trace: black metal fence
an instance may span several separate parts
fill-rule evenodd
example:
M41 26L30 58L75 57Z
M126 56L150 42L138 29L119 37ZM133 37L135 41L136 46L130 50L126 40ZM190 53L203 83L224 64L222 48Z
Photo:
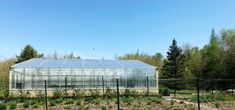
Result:
M156 95L168 96L169 97L175 99L190 101L194 102L196 104L197 102L197 106L199 110L200 108L200 103L202 102L209 101L214 102L212 101L221 100L216 98L218 96L224 96L224 97L228 96L233 96L235 93L234 94L235 84L235 79L159 79L157 80L158 84L158 86L154 87L150 87L149 84L148 77L146 77L146 84L147 85L142 88L138 88L143 91L141 91L142 95L148 95L153 97ZM130 89L133 91L138 90L135 88L123 88L119 86L121 80L117 79L116 78L116 83L113 83L113 85L108 85L108 86L103 83L105 82L102 78L102 82L101 85L91 85L93 84L87 85L77 85L70 86L72 85L68 84L66 77L63 86L62 84L60 89L65 91L66 92L74 89L91 89L92 86L93 88L94 89L98 89L102 92L103 96L106 90L107 92L107 89L112 89L117 97L117 108L119 109L120 104L119 99L120 90ZM48 86L48 82L45 80L43 87L44 87L45 105L46 109L47 109L48 95L48 89L51 90L51 87ZM208 99L204 99L206 98L203 96L209 97ZM235 102L235 98L231 100ZM151 90L155 90L156 91L151 91ZM86 86L90 87L86 88Z

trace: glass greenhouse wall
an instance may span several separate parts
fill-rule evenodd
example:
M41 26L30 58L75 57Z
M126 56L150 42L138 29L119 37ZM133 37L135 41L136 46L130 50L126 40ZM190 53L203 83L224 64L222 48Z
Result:
M37 90L44 89L44 83L45 79L47 82L48 89L64 89L65 85L71 88L102 88L103 84L105 87L114 88L116 85L116 80L118 77L119 81L119 88L145 88L148 86L151 88L158 88L157 79L158 79L157 68L139 61L133 60L72 60L38 59L33 59L11 66L10 77L10 90L20 90L18 89L27 90Z

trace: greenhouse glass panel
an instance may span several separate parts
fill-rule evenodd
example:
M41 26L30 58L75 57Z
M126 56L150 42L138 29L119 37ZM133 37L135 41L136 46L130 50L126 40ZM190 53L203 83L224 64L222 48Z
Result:
M66 59L48 59L34 58L11 66L10 77L10 90L39 90L44 89L45 85L44 84L45 79L47 82L47 88L52 90L70 88L77 88L92 89L96 88L100 89L104 87L107 88L116 88L116 79L119 79L119 85L121 89L124 88L134 89L143 88L147 88L147 84L151 88L158 88L157 69L158 68L136 60L92 60L74 59L70 60Z

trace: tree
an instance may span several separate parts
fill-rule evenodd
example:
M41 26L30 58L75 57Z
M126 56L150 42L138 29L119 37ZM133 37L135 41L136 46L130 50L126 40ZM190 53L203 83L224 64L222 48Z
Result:
M168 52L167 53L167 58L164 62L165 65L163 66L162 71L162 77L165 78L183 78L183 68L185 60L185 57L182 52L181 48L177 46L177 43L175 39L173 39L172 45L170 47Z
M222 77L222 69L223 69L221 65L223 65L223 59L222 61L223 55L222 48L221 48L218 36L215 33L213 29L211 32L210 43L204 47L203 52L203 58L205 62L205 66L204 75L203 73L204 78L210 78L210 79Z
M51 58L55 59L58 59L58 53L55 51L52 56L54 56Z
M222 46L224 50L225 55L224 56L224 60L225 72L225 76L226 74L225 78L231 79L235 79L235 68L234 70L235 66L235 29L224 29L221 34L221 38Z
M159 73L160 73L163 63L163 59L164 59L162 54L161 53L157 53L154 55L149 55L146 53L141 53L140 55L139 51L138 49L136 53L127 54L123 56L119 56L118 59L125 60L139 60L151 65L153 65L157 67L158 67L158 69Z
M17 57L17 59L16 63L18 63L22 62L26 60L28 60L32 58L38 58L43 57L43 54L38 54L38 52L30 45L26 45L22 51L21 52L19 56L15 56Z
M2 86L5 86L2 88L8 89L9 87L9 76L10 66L12 66L15 62L17 60L13 59L7 59L5 60L0 62L0 82L2 82Z
M163 66L162 71L162 77L165 78L183 78L183 70L185 61L185 57L183 53L182 52L181 48L177 46L177 43L175 39L173 39L172 44L170 47L168 52L167 53L167 58L164 62L165 65ZM174 88L174 98L176 95L177 84L176 80L173 80L174 85L173 90Z
M81 59L81 57L80 56L76 56L72 53L74 52L72 52L69 54L64 55L64 59Z

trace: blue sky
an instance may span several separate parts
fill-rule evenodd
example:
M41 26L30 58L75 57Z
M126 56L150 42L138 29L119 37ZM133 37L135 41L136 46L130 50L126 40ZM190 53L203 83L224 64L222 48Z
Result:
M156 0L36 0L0 0L0 54L1 58L6 58L13 57L17 54L19 54L21 50L26 44L30 44L41 53L52 54L56 51L58 54L62 55L72 51L76 54L80 54L82 58L88 58L101 59L99 58L113 59L115 55L122 55L128 53L136 52L138 48L140 52L148 52L148 54L153 54L157 52L160 52L165 55L172 40L175 37L178 42L179 46L189 43L193 46L203 47L208 42L211 29L214 28L217 32L224 28L235 28L235 15L234 0Z

